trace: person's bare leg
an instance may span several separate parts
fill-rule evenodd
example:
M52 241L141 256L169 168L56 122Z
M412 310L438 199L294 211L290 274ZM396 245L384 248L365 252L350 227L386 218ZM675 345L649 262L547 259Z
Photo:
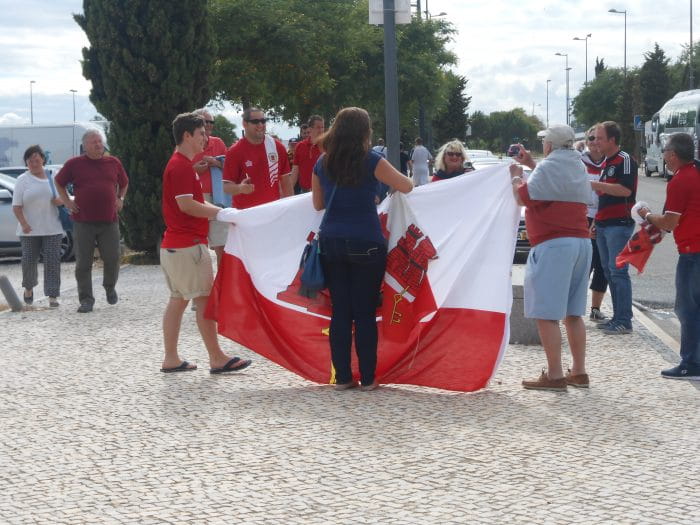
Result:
M220 267L223 254L223 246L218 246L211 248L215 251L217 264L217 273Z
M210 368L222 368L232 357L223 352L219 344L217 333L217 322L204 317L208 296L200 297L194 298L193 301L196 306L196 320L199 331L209 356Z
M162 323L165 355L162 366L164 368L173 368L181 365L183 360L179 357L177 348L182 317L189 301L185 299L179 298L171 297L166 307L163 317L163 325Z
M564 377L561 362L561 334L559 321L545 320L537 319L537 326L540 337L546 356L548 365L547 368L547 376L551 379L559 379Z
M586 333L585 324L581 316L569 316L563 321L566 327L568 340L572 358L571 375L586 374L585 361L586 339Z
M594 308L600 309L601 306L604 298L605 292L593 291L592 292L592 298L591 307Z

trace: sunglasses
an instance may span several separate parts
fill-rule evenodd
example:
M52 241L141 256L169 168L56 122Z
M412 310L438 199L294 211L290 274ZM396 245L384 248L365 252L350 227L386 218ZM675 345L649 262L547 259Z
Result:
M211 120L205 120L205 124L212 125L216 124L215 123L215 121Z
M449 151L445 154L449 157L462 157L462 154L459 152L455 152Z
M267 118L262 118L258 119L246 119L246 122L256 125L260 124L264 124L267 122Z

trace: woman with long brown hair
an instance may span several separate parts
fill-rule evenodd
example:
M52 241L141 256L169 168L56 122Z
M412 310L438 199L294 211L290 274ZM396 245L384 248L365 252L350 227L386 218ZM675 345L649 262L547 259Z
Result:
M322 148L325 152L316 163L312 177L312 195L314 207L318 210L326 208L326 215L320 235L321 255L323 267L332 302L330 333L331 355L336 377L336 390L344 390L357 386L351 372L351 352L353 325L355 332L355 344L359 365L362 390L373 390L378 386L375 377L378 336L376 314L381 285L386 265L387 247L376 210L375 198L379 181L400 192L409 193L413 187L411 180L399 172L377 152L370 150L371 136L371 124L369 114L362 108L350 107L340 110L329 131L321 138Z

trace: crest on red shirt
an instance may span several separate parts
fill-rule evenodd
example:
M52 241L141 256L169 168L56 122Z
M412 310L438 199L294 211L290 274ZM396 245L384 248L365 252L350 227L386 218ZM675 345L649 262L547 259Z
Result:
M247 167L251 167L253 166L253 162L251 160L247 160L245 163L246 168Z
M271 163L277 163L279 159L278 155L275 151L274 153L270 152L272 153L268 153L268 162Z

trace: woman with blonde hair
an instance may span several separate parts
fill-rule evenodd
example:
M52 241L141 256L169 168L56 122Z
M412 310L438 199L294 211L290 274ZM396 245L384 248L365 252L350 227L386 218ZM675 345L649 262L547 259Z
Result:
M437 153L435 164L437 169L430 182L449 179L467 172L474 170L468 157L466 149L461 141L455 139L443 145Z
M351 350L354 326L355 346L358 358L362 390L374 390L377 386L375 375L377 356L378 335L376 313L387 258L387 244L382 232L375 204L377 185L381 182L402 193L409 193L413 187L412 181L398 171L376 151L371 150L371 124L369 114L363 109L349 106L338 113L330 129L320 140L324 154L318 159L312 174L312 199L315 210L327 209L319 236L322 265L332 304L332 312L329 337L332 361L336 377L336 390L344 390L357 386L351 371Z

